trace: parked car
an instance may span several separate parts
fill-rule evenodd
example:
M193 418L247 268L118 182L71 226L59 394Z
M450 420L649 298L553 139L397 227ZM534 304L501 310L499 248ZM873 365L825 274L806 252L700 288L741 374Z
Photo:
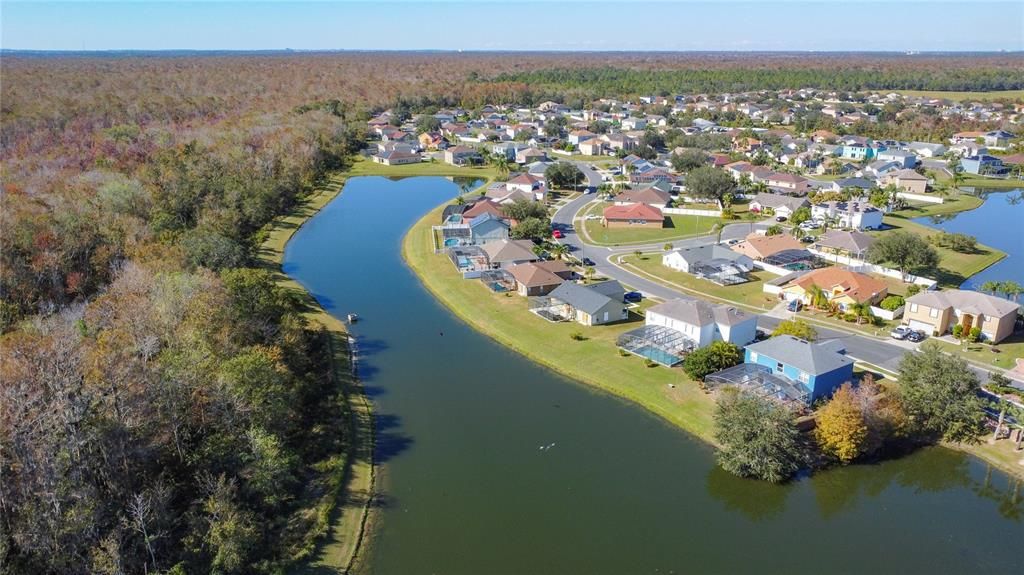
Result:
M581 259L581 263L585 266L594 266L595 262L589 258L588 257L584 257Z
M775 219L775 221L779 222L783 222L787 221L787 217L783 216L777 216Z
M803 222L799 225L800 228L806 230L812 230L817 229L821 226L812 220L808 220Z
M788 302L787 306L787 310L791 312L798 312L802 307L802 301L798 299L795 299Z
M804 236L800 238L800 242L805 243L813 243L816 239L812 236Z
M902 340L907 339L910 334L914 331L909 326L901 325L892 330L890 334L891 337L898 340Z
M641 301L642 297L641 293L637 291L633 291L624 293L624 301L629 302L637 302Z
M918 330L912 331L906 336L906 340L915 343L919 343L923 341L927 338L927 334L924 331Z
M562 231L558 229L554 229L552 233L552 237L556 239L560 239L565 237Z
M737 244L742 240L738 239L734 239L736 238L726 241L727 245L732 246Z

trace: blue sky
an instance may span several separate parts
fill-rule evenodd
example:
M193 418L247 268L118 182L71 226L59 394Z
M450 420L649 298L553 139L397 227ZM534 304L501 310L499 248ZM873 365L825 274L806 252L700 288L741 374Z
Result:
M332 50L421 49L468 50L684 50L959 51L1024 50L1024 1L939 1L891 0L887 2L819 1L616 2L552 1L399 2L383 0L372 2L148 2L53 2L0 0L0 47L8 49L60 50L271 49Z

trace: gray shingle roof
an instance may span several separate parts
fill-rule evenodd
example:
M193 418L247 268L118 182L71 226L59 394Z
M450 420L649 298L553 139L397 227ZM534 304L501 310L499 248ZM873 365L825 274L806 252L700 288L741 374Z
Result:
M841 342L835 340L813 343L788 335L780 335L747 346L748 350L763 356L793 367L812 375L823 374L854 363L854 361L843 354L845 350Z
M585 286L571 282L563 283L550 293L550 297L566 303L576 309L589 314L596 313L610 302L615 301L622 301L623 290L618 281L609 281ZM617 297L609 297L617 295Z

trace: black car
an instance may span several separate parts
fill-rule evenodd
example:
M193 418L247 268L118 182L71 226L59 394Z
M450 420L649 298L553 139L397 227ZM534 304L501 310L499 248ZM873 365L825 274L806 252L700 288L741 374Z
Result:
M783 222L787 221L787 217L783 216L779 216L774 219L778 222Z
M927 336L923 331L917 330L919 331L913 331L908 334L905 339L911 342L917 343L921 342L925 340Z
M637 302L641 301L642 297L642 293L635 291L626 292L623 297L625 302Z
M595 262L589 258L588 257L584 257L581 259L581 263L585 266L594 266Z

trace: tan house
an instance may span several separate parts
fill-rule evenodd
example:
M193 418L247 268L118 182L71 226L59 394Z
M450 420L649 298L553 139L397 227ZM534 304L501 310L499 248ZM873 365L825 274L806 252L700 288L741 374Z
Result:
M521 296L545 296L567 280L572 279L573 273L562 260L551 260L523 263L511 266L508 270L516 281L517 291Z
M804 250L804 246L798 240L787 234L781 234L772 236L760 235L755 233L750 235L743 241L732 247L733 250L749 257L755 260L760 260L787 250Z
M888 173L881 179L881 183L886 186L891 184L905 192L916 194L926 194L927 184L928 178L910 169L902 169Z
M887 287L885 283L868 275L834 267L828 267L809 272L784 285L781 292L787 301L797 299L806 305L812 304L811 289L813 285L821 289L829 303L835 303L844 311L854 304L878 304L887 294Z
M646 204L636 203L635 204L610 206L604 210L602 224L607 227L631 227L662 228L664 223L664 216L661 210Z
M913 329L926 331L931 334L942 335L951 331L953 326L959 324L967 332L974 327L979 327L984 339L996 344L1012 334L1020 304L1005 299L973 291L953 289L940 291L926 291L907 298L903 319L906 324Z

